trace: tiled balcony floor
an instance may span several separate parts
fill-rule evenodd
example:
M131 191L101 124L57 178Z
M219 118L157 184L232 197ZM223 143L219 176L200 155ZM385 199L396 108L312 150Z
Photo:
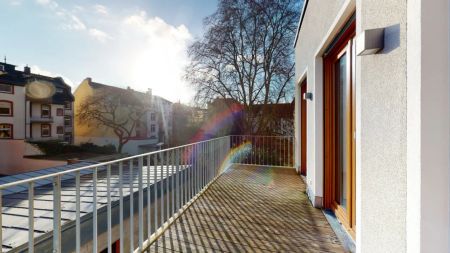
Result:
M219 177L217 181L211 185L209 189L192 204L179 219L174 222L156 242L150 246L150 252L345 252L335 234L328 223L321 210L313 208L309 202L305 193L305 185L293 169L252 166L236 165Z

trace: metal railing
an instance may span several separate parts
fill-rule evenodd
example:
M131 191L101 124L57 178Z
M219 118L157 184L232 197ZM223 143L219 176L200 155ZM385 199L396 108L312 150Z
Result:
M209 140L153 152L101 163L0 185L0 212L3 212L2 191L11 187L26 186L28 209L27 221L28 225L28 243L22 247L20 251L38 252L45 248L52 248L54 252L85 252L89 249L96 252L106 248L108 252L112 252L113 243L117 243L120 251L141 252L160 236L167 227L232 163L279 166L293 166L293 137L257 136L226 136ZM51 180L52 212L53 231L35 239L35 203L37 195L44 194L42 189L36 187L37 180ZM62 211L75 213L75 220L61 219ZM0 237L4 246L4 235L0 229ZM0 213L0 227L2 223L2 213Z
M278 166L285 167L293 167L294 162L293 149L294 137L290 136L260 136L238 135L230 136L232 148L240 150L235 156L232 163L236 163L254 165Z

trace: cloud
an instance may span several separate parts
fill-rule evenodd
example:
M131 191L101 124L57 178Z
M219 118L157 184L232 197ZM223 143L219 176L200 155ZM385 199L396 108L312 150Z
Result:
M75 30L82 31L87 29L86 25L76 16L72 14L66 13L62 13L62 16L64 16L66 20L66 22L61 26L65 29L70 30Z
M96 13L104 15L107 15L109 13L107 7L104 6L99 4L97 4L93 6L94 9Z
M94 28L90 28L92 29L89 29L89 35L101 42L106 42L108 40L112 39L112 37L106 33L100 30Z
M122 49L130 51L132 47L134 54L127 53L130 60L129 66L131 74L129 78L132 87L138 90L144 91L149 87L153 89L153 93L164 97L170 100L175 101L181 100L187 103L192 95L190 89L183 79L184 69L188 62L187 49L192 37L188 29L185 25L174 26L167 23L162 19L158 17L148 17L145 12L141 12L134 15L129 16L123 19L122 31L124 43L128 48Z
M8 1L9 5L14 6L18 6L22 4L22 0L10 0Z

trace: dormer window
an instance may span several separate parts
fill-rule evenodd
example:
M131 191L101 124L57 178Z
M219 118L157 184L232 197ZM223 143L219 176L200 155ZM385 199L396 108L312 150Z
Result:
M4 72L5 70L5 66L4 65L0 65L0 71Z
M59 88L57 88L56 91L56 93L62 94L64 91L63 89Z

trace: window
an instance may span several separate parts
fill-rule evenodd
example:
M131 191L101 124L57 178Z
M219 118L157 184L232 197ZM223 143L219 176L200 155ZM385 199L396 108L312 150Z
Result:
M57 116L63 116L64 114L64 110L62 108L58 108L57 111Z
M156 118L156 117L155 113L151 113L151 119L153 122Z
M69 134L65 134L64 137L64 141L70 143L72 143L72 136L69 132Z
M71 110L71 106L72 106L71 102L66 102L65 105L64 109L65 108L67 110Z
M65 116L64 119L64 125L66 126L70 126L68 127L72 126L72 118L69 116Z
M152 133L156 131L156 127L155 124L152 124L151 127L151 131Z
M58 126L57 129L57 134L64 134L64 127L62 126Z
M0 101L0 116L13 116L13 103L10 101Z
M1 84L0 85L0 93L12 93L10 94L14 93L14 87L13 85Z
M51 135L51 126L48 124L42 124L41 127L41 137L50 137Z
M51 116L51 106L47 104L45 104L41 106L41 117L46 118L52 117Z
M56 93L62 94L64 91L63 89L59 88L57 88L56 91Z
M0 139L12 139L13 137L13 125L9 124L0 124Z

